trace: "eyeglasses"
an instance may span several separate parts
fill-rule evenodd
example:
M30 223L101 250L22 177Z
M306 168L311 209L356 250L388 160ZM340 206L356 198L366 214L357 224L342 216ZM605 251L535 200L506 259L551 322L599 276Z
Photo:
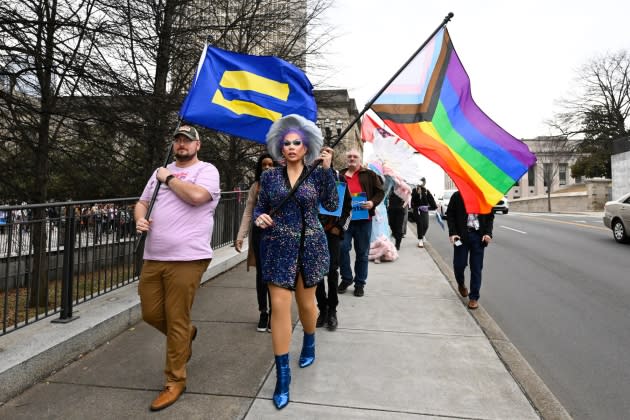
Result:
M295 146L299 146L303 143L302 142L301 140L293 140L291 141L284 141L283 144L286 148L287 147L291 145Z

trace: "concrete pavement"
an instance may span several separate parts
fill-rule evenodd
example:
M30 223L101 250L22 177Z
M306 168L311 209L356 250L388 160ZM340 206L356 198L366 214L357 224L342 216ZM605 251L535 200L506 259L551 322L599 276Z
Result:
M189 375L187 391L176 404L158 413L149 412L148 407L163 385L164 338L143 322L137 323L0 406L0 418L15 419L169 418L184 419L319 419L323 418L410 419L435 418L508 419L570 418L544 385L532 373L515 349L502 353L500 348L510 348L510 344L481 309L476 313L468 311L449 281L447 267L443 261L434 261L430 248L418 249L414 236L409 235L403 242L399 260L392 263L370 264L365 296L360 298L353 296L351 287L340 297L338 330L333 332L318 328L316 360L312 366L301 370L297 365L302 337L300 323L296 324L290 353L292 370L291 403L279 412L271 401L275 380L270 333L256 333L257 311L253 272L247 272L243 263L205 283L198 292L193 311L193 319L199 330L188 371ZM26 333L25 329L0 338L0 348L8 348L2 340L15 334ZM227 260L237 254L231 249L221 250ZM0 380L6 384L1 363Z

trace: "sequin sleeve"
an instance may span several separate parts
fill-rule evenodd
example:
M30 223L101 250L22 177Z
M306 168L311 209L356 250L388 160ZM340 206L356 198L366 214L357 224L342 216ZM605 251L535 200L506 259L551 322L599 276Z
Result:
M328 169L318 168L319 190L319 201L326 210L333 211L337 209L338 205L338 196L335 178L333 169Z

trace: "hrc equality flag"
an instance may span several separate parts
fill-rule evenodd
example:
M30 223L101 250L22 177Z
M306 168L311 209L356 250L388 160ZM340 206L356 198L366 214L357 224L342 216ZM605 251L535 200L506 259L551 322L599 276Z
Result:
M470 81L453 47L447 30L444 26L411 61L375 101L372 108L392 131L429 159L441 166L454 182L463 198L468 213L487 213L536 161L536 157L525 144L502 129L475 104L470 91Z
M297 67L276 57L268 56L253 56L226 51L215 47L207 46L201 57L193 84L180 110L180 116L184 121L263 143L267 132L273 122L288 114L298 114L312 121L317 119L317 109L310 82L304 73Z

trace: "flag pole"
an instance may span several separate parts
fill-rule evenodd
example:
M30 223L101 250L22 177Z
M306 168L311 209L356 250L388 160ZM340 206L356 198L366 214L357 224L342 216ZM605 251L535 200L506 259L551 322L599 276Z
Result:
M157 195L162 184L162 182L158 180L157 184L154 190L150 201L148 207L147 212L144 218L149 221L149 219L156 201ZM144 242L147 236L147 232L142 232L136 243L134 253L137 253L141 246ZM173 142L169 140L169 145L167 154L162 167L166 167L170 161L173 149ZM176 132L178 131L182 122L182 118L180 115L178 118L177 125L175 131Z
M372 98L365 106L363 109L345 129L338 135L336 140L331 147L334 148L339 142L350 130L371 107L379 96L383 93L400 74L419 53L431 40L437 33L440 30L453 18L454 14L450 11L445 17L442 22L400 68L396 72L376 94Z
M398 76L417 55L430 41L435 35L441 29L453 18L454 14L450 11L441 23L411 56L396 72L369 102L365 106L361 112L346 127L337 137L336 141L331 146L333 149L367 111L381 94L385 91ZM286 197L281 202L278 206L270 211L270 216L273 216L295 192L301 184L315 169L321 162L319 158L312 167L302 176L298 179Z

